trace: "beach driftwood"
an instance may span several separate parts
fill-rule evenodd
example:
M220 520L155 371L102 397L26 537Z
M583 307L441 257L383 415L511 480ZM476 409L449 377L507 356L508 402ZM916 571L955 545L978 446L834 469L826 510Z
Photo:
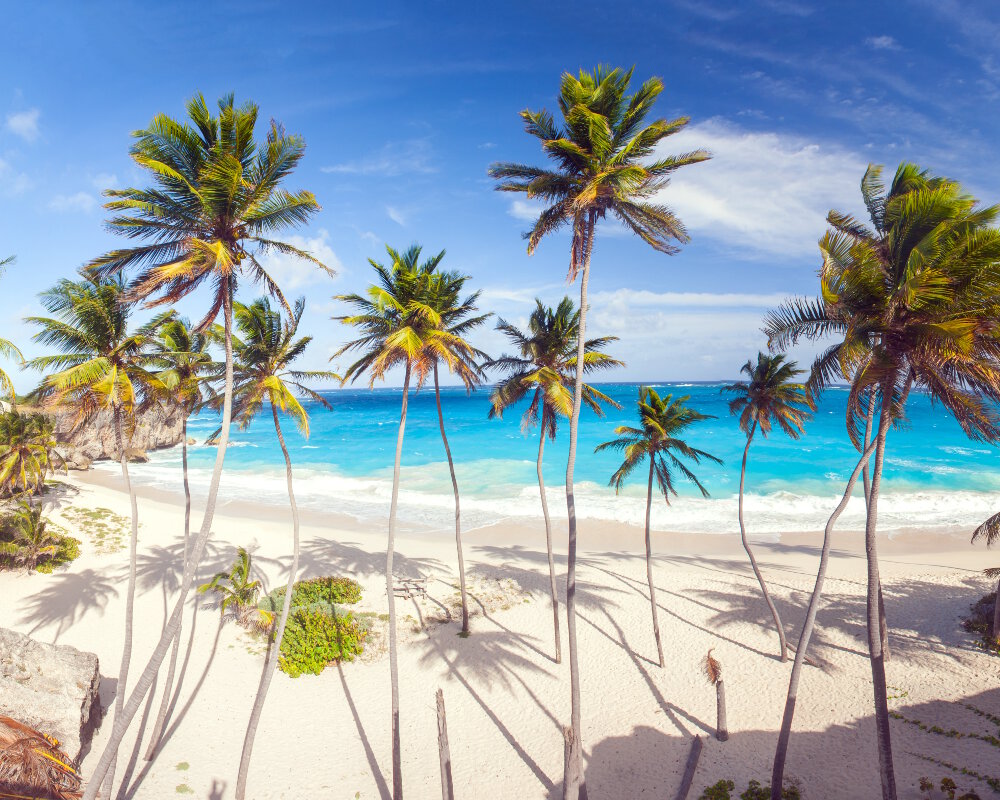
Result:
M703 746L703 737L696 735L693 740L683 775L680 787L676 796L676 800L686 800L691 789L698 765Z
M454 794L451 759L448 738L443 691L439 688L436 693L437 711L438 744L440 764L443 800L454 800Z

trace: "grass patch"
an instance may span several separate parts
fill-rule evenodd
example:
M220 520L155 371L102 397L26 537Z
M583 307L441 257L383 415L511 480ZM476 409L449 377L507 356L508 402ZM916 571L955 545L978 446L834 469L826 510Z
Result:
M190 763L183 761L178 763L175 767L176 770L181 771L187 771L190 767Z
M63 517L77 527L78 531L90 539L97 554L108 555L121 551L128 543L130 522L127 518L106 508L87 508L71 507L63 511Z

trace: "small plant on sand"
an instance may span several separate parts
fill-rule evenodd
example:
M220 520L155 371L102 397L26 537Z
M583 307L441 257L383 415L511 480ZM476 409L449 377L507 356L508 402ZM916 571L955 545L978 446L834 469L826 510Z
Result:
M935 784L925 777L921 777L919 781L920 789L926 799L942 797L948 800L980 800L980 797L973 789L958 795L959 790L955 781L948 777L943 778L940 782L940 795L935 789Z
M720 780L715 784L705 788L698 800L731 800L732 793L735 789L735 783L731 780ZM740 800L769 800L771 793L770 786L762 786L757 780L751 780L747 789L738 796ZM800 800L801 795L798 787L786 784L781 793L782 800Z
M224 619L228 616L233 619L241 626L254 633L265 633L269 631L274 621L274 614L264 609L258 608L257 602L261 591L261 583L252 577L252 556L246 548L240 547L237 552L237 557L228 571L216 573L210 582L200 586L197 591L202 594L212 592L219 596L219 607Z
M97 555L107 555L115 553L124 548L127 542L129 520L107 508L90 509L86 508L71 507L62 511L62 516L90 540Z
M43 517L41 505L22 500L16 507L14 512L0 522L0 566L21 567L29 571L51 573L55 567L70 562L79 556L79 541L62 533L60 529Z

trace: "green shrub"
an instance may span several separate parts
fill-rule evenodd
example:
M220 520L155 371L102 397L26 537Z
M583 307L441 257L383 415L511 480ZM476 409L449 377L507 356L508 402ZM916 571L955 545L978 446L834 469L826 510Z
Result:
M52 573L55 567L70 563L80 556L80 540L67 535L62 535L58 544L56 552L51 559L38 564L36 571L40 573Z
M280 648L279 667L291 677L297 677L304 673L319 675L328 664L344 661L352 661L354 656L362 652L367 630L349 613L329 613L323 609L306 607L293 609L289 615Z
M963 628L970 633L976 634L979 638L978 645L983 649L989 652L1000 654L1000 645L992 637L992 624L996 591L986 595L970 607L970 616L963 620Z
M731 792L735 790L735 783L730 780L720 780L715 784L706 788L698 800L731 800ZM747 789L739 795L740 800L770 800L770 786L762 786L757 780L751 780ZM788 785L782 791L782 800L800 800L800 791L793 785Z
M361 586L351 578L335 576L336 577L321 577L294 583L291 608L326 606L337 604L354 604L360 602L362 595ZM285 588L284 586L273 591L260 601L259 606L274 613L279 613L284 603Z

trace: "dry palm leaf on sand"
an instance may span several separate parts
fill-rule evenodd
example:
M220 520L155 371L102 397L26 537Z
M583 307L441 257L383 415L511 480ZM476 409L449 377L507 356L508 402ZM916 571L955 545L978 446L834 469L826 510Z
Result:
M57 740L9 717L0 716L0 798L27 798L31 800L76 800L81 797L81 778L77 767L69 757L59 749Z

